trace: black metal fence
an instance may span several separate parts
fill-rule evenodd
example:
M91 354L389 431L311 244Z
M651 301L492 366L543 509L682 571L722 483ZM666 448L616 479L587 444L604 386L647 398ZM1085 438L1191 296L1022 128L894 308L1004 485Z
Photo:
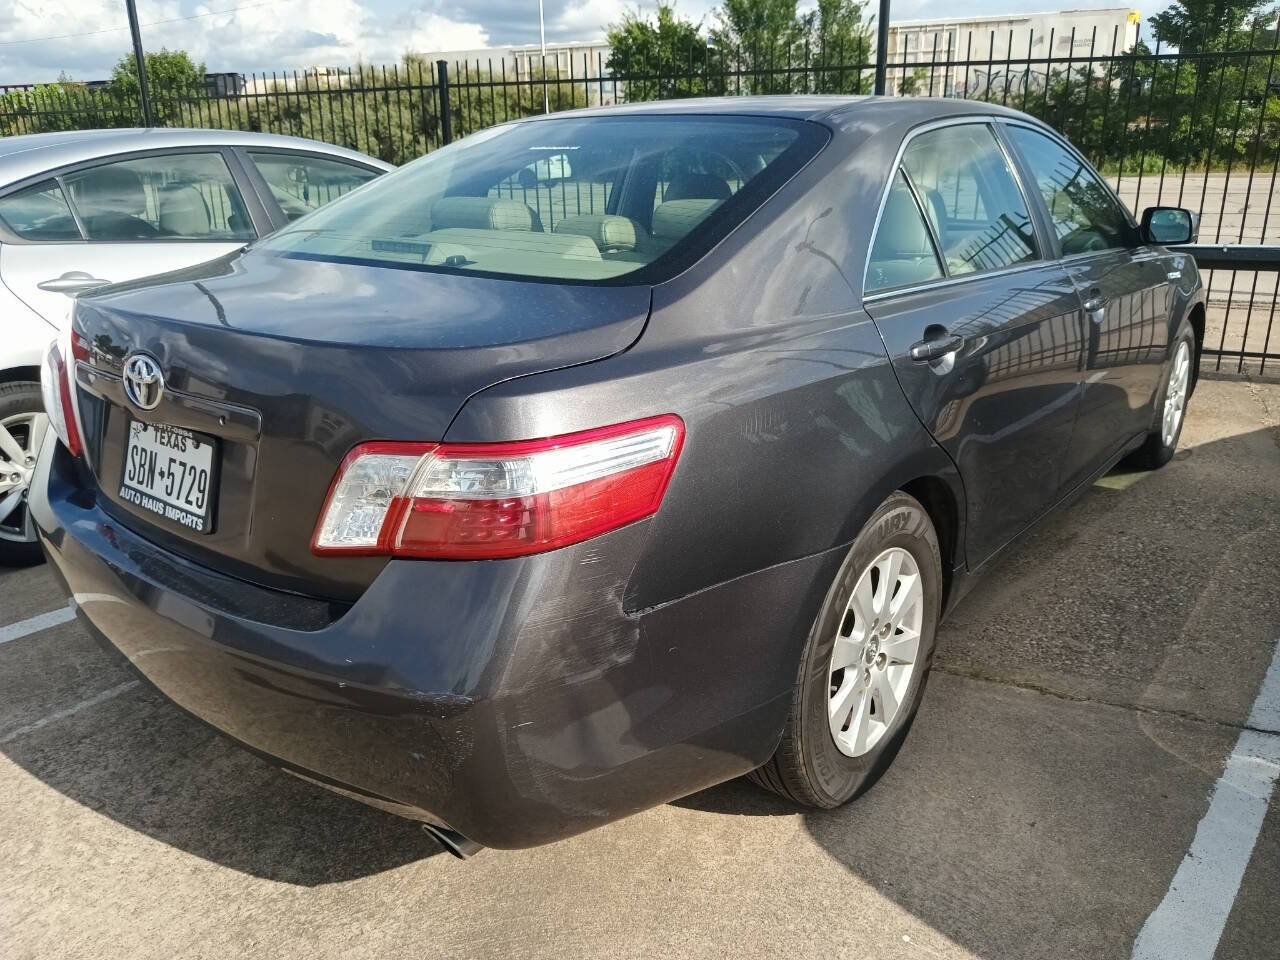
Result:
M1192 51L1179 44L1131 38L1118 26L1109 35L1048 32L961 37L956 31L918 32L914 43L899 42L887 65L889 96L944 96L999 103L1036 115L1059 129L1090 157L1134 211L1156 204L1184 205L1200 215L1200 241L1217 247L1266 247L1279 239L1280 204L1274 204L1280 158L1280 31L1259 24L1224 49ZM616 75L602 54L544 63L535 56L435 64L410 57L397 66L217 76L218 82L189 90L152 89L158 125L225 128L286 133L345 145L396 163L406 162L456 138L506 120L574 107L689 96L796 93L868 94L872 91L875 66L861 42L848 49L837 44L785 45L763 52L694 45L680 65ZM1211 368L1263 373L1280 368L1280 330L1275 323L1278 268L1268 252L1250 257L1221 251L1203 263L1209 295L1205 353ZM0 135L107 126L133 126L140 123L137 99L120 89L51 85L0 92Z

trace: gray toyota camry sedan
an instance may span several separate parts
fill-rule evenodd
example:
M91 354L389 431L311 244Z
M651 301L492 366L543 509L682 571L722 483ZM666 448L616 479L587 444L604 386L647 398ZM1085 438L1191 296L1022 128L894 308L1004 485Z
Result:
M1181 208L1150 208L1137 222L1067 140L1025 115L985 104L922 99L745 98L650 104L554 115L490 128L387 175L238 252L203 266L79 297L69 329L46 355L43 385L51 420L30 503L41 543L86 620L177 705L315 783L420 820L455 853L548 843L743 774L802 805L832 808L869 787L901 748L924 691L940 619L1017 536L1125 457L1158 467L1175 451L1204 333L1204 293L1193 260L1165 247L1193 240L1193 218Z

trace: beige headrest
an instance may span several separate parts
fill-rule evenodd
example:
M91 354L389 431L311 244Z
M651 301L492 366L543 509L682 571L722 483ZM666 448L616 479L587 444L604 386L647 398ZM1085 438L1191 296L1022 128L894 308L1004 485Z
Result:
M167 235L191 237L205 237L211 232L211 217L204 199L197 188L189 185L167 186L160 191L158 199L158 221L160 230Z
M518 231L541 230L541 223L535 211L520 200L483 197L458 196L442 198L433 205L431 211L432 229L464 228Z
M553 232L557 234L569 234L587 237L593 241L601 251L633 251L637 248L638 235L644 231L631 219L619 215L599 214L582 214L566 217L555 224Z
M655 239L664 240L675 240L683 237L720 205L721 200L702 198L691 198L663 202L653 210L652 233Z

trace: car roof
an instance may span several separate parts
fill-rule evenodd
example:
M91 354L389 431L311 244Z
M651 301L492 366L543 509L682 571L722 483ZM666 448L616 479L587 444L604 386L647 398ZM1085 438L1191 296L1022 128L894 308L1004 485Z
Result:
M355 151L312 140L282 135L211 129L153 128L116 128L19 135L0 138L0 185L12 183L46 171L117 154L180 147L210 147L233 146L303 150L345 158L384 170L393 169L392 165Z
M732 96L644 102L588 108L529 117L517 122L539 122L568 116L677 115L774 116L822 122L839 127L853 120L866 134L904 123L912 125L930 120L966 115L996 115L1032 119L1021 112L992 103L953 98L823 95L778 95L774 96Z

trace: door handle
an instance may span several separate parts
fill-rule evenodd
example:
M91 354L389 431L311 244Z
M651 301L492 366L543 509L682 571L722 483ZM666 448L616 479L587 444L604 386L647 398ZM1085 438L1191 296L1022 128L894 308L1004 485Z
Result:
M1091 321L1096 325L1100 325L1105 321L1107 304L1105 299L1100 296L1092 296L1083 302L1081 306Z
M108 284L112 281L96 278L82 271L68 271L59 277L46 280L38 283L37 288L49 292L72 294Z
M958 350L964 345L964 338L957 334L947 334L940 337L922 340L912 345L909 350L910 359L917 362L932 362Z

